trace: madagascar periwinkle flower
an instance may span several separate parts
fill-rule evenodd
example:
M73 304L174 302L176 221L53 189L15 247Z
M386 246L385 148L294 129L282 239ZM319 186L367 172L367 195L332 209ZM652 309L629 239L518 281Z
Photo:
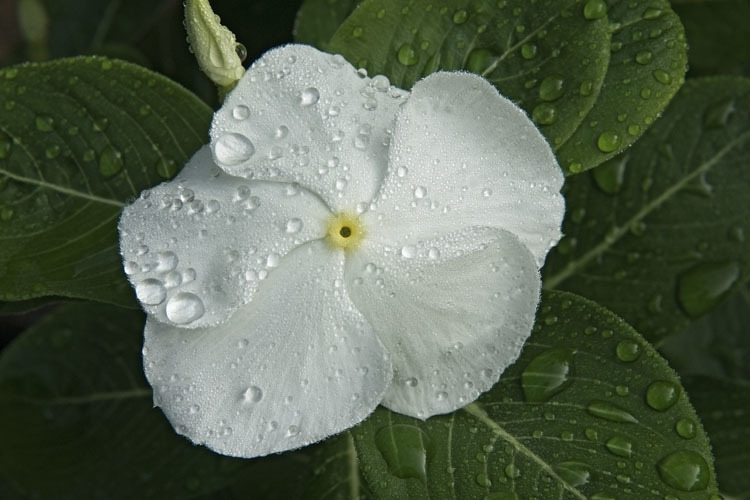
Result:
M174 180L159 185L125 209L120 222L121 248L126 270L147 316L143 354L146 375L154 390L154 398L178 433L227 456L254 457L304 446L351 427L366 418L379 405L421 419L461 408L489 389L518 355L531 330L540 292L539 267L558 238L565 203L559 192L563 177L551 149L525 113L479 76L458 72L437 72L416 83L409 93L393 87L385 76L368 77L340 57L295 44L269 51L248 70L213 118L210 145L198 151Z

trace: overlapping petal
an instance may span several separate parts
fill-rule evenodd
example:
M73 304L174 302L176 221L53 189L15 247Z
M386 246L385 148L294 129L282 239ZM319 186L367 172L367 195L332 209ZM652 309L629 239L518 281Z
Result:
M302 243L325 235L325 225L330 213L323 202L316 196L296 185L252 181L230 176L220 171L213 162L209 147L203 147L189 162L175 180L157 186L125 209L120 221L121 252L125 261L125 269L145 310L157 320L190 328L203 327L224 321L240 306L250 300L261 282L268 277L281 262L285 254Z
M322 53L308 46L288 45L268 52L251 67L215 115L211 130L212 147L216 161L226 172L248 178L300 183L317 193L336 211L355 211L359 205L361 211L371 201L385 174L391 130L398 106L408 93L390 87L386 77L366 78L340 57Z
M347 261L346 278L354 304L370 322L391 356L394 369L394 379L381 403L392 410L423 419L436 414L448 413L473 401L496 382L501 374L519 355L523 343L530 333L539 297L540 279L533 255L516 237L507 231L483 227L472 227L414 245L395 247L370 240Z
M391 366L385 351L368 322L356 309L349 298L343 278L344 252L332 252L323 241L314 241L297 248L286 257L287 262L269 277L252 301L237 311L228 322L215 327L189 330L164 324L149 318L145 334L144 363L147 376L154 389L154 399L178 432L223 454L248 457L259 456L303 446L350 427L364 419L379 404L392 376Z
M368 225L379 230L382 238L389 238L395 244L430 238L473 225L487 225L511 231L531 250L540 266L549 250L559 239L565 202L559 192L563 182L563 175L547 142L522 110L503 97L484 79L472 73L434 73L415 84L410 96L399 112L389 155L389 171L375 202L376 210L365 215Z

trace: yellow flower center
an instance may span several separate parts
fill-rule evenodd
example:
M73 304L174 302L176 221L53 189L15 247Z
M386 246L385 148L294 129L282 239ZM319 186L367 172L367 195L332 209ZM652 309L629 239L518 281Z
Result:
M340 213L332 216L328 223L327 240L333 248L340 248L346 251L352 251L359 247L366 233L365 229L357 216L346 213Z

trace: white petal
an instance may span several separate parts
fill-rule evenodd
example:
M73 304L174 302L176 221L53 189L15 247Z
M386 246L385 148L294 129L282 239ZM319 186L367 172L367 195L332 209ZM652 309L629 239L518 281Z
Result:
M473 225L498 227L514 233L532 252L540 266L549 249L559 238L565 202L559 192L563 182L563 175L547 142L521 109L503 97L485 80L473 74L440 72L416 83L409 98L398 115L389 158L389 171L376 201L377 210L365 216L372 229L383 228L388 232L377 236L398 243L414 238L430 238Z
M147 192L125 209L120 221L120 245L127 273L145 310L157 320L193 328L215 324L225 320L240 306L249 301L262 280L274 272L286 253L304 242L324 236L330 213L321 200L307 191L291 184L252 182L225 174L214 164L208 146L196 153L176 179L162 184Z
M340 56L333 56L304 45L288 45L268 52L255 63L226 99L222 107L215 115L211 130L211 141L215 159L227 172L249 178L298 182L316 192L336 211L354 211L359 203L361 208L371 201L381 183L385 173L390 135L398 106L408 93L389 88L386 77L372 79L362 76Z
M238 310L227 323L211 328L187 330L148 320L145 333L144 362L147 377L154 389L154 403L161 407L177 432L222 454L243 457L261 456L307 445L355 425L373 412L393 375L384 349L367 321L352 305L342 280L344 260L342 252L331 251L324 242L314 241L287 255L290 264L272 274L251 303Z
M395 411L423 419L436 414L448 413L473 401L496 382L501 374L518 356L525 340L530 334L539 297L540 279L534 258L525 246L508 231L475 227L440 238L402 247L391 247L369 241L347 261L346 275L352 300L372 325L391 356L395 377L381 404Z

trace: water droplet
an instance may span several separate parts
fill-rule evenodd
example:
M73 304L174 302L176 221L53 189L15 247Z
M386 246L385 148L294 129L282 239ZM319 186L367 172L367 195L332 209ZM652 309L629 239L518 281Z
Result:
M238 105L233 108L232 115L235 119L240 121L248 118L250 114L250 109L245 105Z
M390 473L401 479L415 478L426 484L427 480L427 463L431 448L430 437L418 427L405 424L396 424L380 428L375 435L375 444L386 463Z
M320 97L320 94L317 88L310 87L301 91L298 97L298 104L303 107L311 106L317 103Z
M429 249L428 253L428 257L431 259L438 259L440 256L440 252L438 248L434 247L433 247Z
M417 249L415 246L411 245L406 245L401 248L401 253L402 257L409 259L413 258L415 257L417 253Z
M111 146L106 146L99 157L99 172L103 177L108 178L112 177L121 171L124 165L122 154Z
M188 292L180 292L168 300L166 307L166 314L168 319L175 324L186 324L194 321L202 317L205 311L204 305L201 299L197 296Z
M555 107L551 104L547 103L541 103L535 107L532 112L532 118L535 123L542 125L549 125L555 123L557 120L557 111Z
M657 469L660 477L664 483L676 489L683 491L696 491L705 490L708 485L710 477L710 470L706 461L702 456L691 450L681 450L672 453L661 459L657 465Z
M598 188L608 195L617 195L623 188L625 172L629 158L627 154L613 159L603 164L596 168L590 171Z
M640 355L641 349L639 344L634 341L630 340L621 340L616 347L616 353L618 357L621 361L628 362L632 362L638 359Z
M288 127L281 125L276 130L274 135L276 139L282 139L286 137L288 135L289 131Z
M677 292L679 304L688 316L695 318L707 313L727 296L738 279L740 275L739 265L735 262L709 262L696 265L685 272L678 278L678 287Z
M562 76L558 75L550 75L544 79L540 85L539 94L540 99L547 101L553 101L559 99L564 93L564 80Z
M533 43L524 43L521 48L521 54L523 58L528 60L533 59L537 55L538 49L537 45Z
M658 8L650 7L644 11L644 12L642 16L643 19L655 19L659 17L663 14L663 10Z
M697 433L697 428L695 423L692 419L684 418L678 421L675 426L676 431L679 436L685 439L691 439L695 437Z
M150 278L140 282L136 286L136 295L139 301L147 305L157 305L162 303L166 298L167 292L162 282L157 279Z
M418 186L414 191L414 197L418 199L422 199L426 197L427 193L427 189L426 188L422 186Z
M606 446L609 451L615 455L628 458L632 457L633 449L633 444L631 440L623 436L615 436L606 441Z
M504 469L504 472L507 477L513 479L520 477L521 473L521 471L519 467L514 464L510 463L512 464L508 464Z
M557 475L570 486L575 487L581 486L587 484L591 479L591 467L587 464L575 461L567 461L555 465L553 468Z
M248 387L242 394L242 399L244 403L248 404L252 404L260 402L263 397L263 391L258 387L253 385Z
M405 380L405 384L409 387L415 387L418 385L418 381L416 378L412 377Z
M50 132L54 130L54 120L52 117L45 115L41 115L36 117L35 122L36 127L39 131L46 132Z
M303 228L303 223L301 219L297 218L293 218L288 220L286 224L285 229L287 233L298 233Z
M623 423L636 423L639 421L636 418L625 410L614 404L606 401L598 401L594 400L587 407L587 412L593 416L614 422Z
M466 66L469 71L479 74L483 74L498 60L498 55L492 50L484 48L478 48L471 51L467 60Z
M45 150L45 155L47 159L53 159L57 157L61 152L61 147L58 145L53 145L49 147Z
M656 381L651 383L647 390L646 397L646 401L650 407L658 411L665 411L675 405L679 399L681 391L678 385L669 381Z
M605 131L598 137L597 141L597 145L600 151L607 153L614 152L621 146L622 142L622 137L617 133L613 131Z
M161 273L165 273L171 271L176 267L178 263L178 259L177 255L173 252L169 251L161 252L157 255L157 264L156 271Z
M464 23L466 22L468 18L468 14L466 10L460 9L462 10L458 10L454 13L452 18L454 23L459 25Z
M233 166L248 160L255 152L255 148L250 139L238 133L226 133L217 140L214 146L214 153L218 162L229 166Z
M403 43L398 50L397 54L397 58L400 63L405 66L412 66L416 64L420 60L413 46L407 43Z
M294 437L300 434L301 431L299 427L295 425L290 425L292 426L289 426L286 433L286 437Z
M652 72L654 79L658 82L665 85L671 83L671 75L665 71L658 69Z
M567 387L571 382L570 378L573 370L573 350L566 348L556 348L548 350L537 356L526 366L521 377L521 383L525 398L530 402L544 402Z
M375 75L370 83L370 85L378 91L383 92L387 91L390 87L390 83L389 78L384 75Z
M653 59L653 52L646 50L637 53L635 57L635 61L639 64L644 65L649 64Z
M396 174L397 172L398 177L404 177L407 175L408 171L407 167L403 166L398 166Z

